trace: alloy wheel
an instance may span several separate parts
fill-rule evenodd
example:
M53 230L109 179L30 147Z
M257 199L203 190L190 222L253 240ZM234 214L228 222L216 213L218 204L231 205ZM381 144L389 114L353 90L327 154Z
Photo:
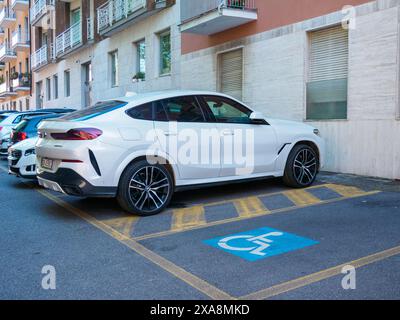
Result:
M167 175L161 170L155 166L147 166L142 168L141 168L134 173L129 184L129 193L132 203L138 210L150 213L159 209L165 205L170 191L170 184Z
M302 185L307 185L313 182L316 176L318 163L317 162L317 158L314 152L310 149L304 148L298 152L295 158L294 163L294 175L297 182Z

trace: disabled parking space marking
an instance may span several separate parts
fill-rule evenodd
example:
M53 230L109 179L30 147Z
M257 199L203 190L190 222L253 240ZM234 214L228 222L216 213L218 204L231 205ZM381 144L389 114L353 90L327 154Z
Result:
M105 220L103 221L105 224L116 230L122 234L128 237L131 237L134 225L135 225L140 218L135 216L130 217L120 218Z
M278 230L266 227L257 229L232 235L230 235L202 241L211 246L237 256L248 261L253 262L270 257L318 244L318 242L316 241Z
M243 199L235 200L234 203L235 206L239 216L244 218L256 216L269 213L269 211L260 200L259 198L255 197L251 197Z
M175 210L173 211L171 229L173 231L181 231L189 228L195 226L200 226L206 224L205 217L204 206L195 206L187 208Z
M302 190L293 190L284 192L284 195L290 200L297 206L304 206L309 205L316 204L321 202L321 199L318 198L305 190L300 189Z

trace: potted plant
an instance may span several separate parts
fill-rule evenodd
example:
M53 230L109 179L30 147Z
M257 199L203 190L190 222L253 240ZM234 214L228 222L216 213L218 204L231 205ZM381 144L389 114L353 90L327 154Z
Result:
M14 72L15 73L12 73L10 78L12 79L10 80L15 80L19 78L19 73L18 72Z
M143 72L138 72L132 77L132 81L137 82L146 80L145 79L145 73Z

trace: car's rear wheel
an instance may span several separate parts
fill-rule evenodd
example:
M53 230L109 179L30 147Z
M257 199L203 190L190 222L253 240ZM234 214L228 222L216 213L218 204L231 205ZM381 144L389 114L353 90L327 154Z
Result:
M125 170L120 180L118 191L117 199L122 208L131 213L143 216L148 216L158 214L167 207L171 199L173 192L173 181L170 173L164 166L157 164L151 164L144 160L132 164Z
M313 184L316 178L318 172L319 162L318 156L314 150L310 146L301 144L295 146L289 155L286 166L284 175L283 180L285 184L291 187L298 188L304 188L309 186Z

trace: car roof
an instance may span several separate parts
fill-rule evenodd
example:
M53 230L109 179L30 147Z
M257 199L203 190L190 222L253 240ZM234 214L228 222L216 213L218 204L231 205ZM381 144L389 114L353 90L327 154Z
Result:
M143 93L135 94L137 93L130 93L128 92L126 96L113 99L109 99L109 101L121 101L130 103L131 102L147 100L150 101L176 97L180 96L203 95L208 95L226 97L231 99L235 99L225 94L209 91L182 90L167 90L163 91L159 91Z

